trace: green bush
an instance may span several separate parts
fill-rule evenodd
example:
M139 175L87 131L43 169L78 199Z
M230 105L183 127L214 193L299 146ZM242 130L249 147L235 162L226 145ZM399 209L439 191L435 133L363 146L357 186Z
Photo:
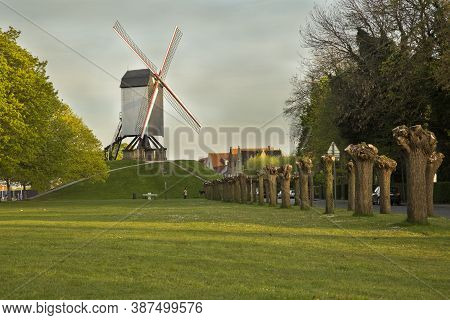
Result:
M257 171L264 168L267 164L275 167L280 167L286 164L291 164L293 167L293 171L296 171L295 158L294 156L280 156L258 155L247 160L244 170L246 174L256 174Z

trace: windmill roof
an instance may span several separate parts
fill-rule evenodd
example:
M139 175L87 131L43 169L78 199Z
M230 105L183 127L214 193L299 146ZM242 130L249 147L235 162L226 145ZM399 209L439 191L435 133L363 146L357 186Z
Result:
M130 70L125 73L121 80L120 88L141 87L147 87L150 80L150 77L154 74L148 69L140 69L138 70Z

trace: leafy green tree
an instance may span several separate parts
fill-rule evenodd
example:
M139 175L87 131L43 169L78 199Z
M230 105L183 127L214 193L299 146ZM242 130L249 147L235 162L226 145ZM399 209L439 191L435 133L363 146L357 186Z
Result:
M69 107L61 102L53 85L46 74L46 63L33 56L25 49L19 46L16 41L20 33L11 27L7 32L0 32L0 178L25 184L32 184L33 188L40 190L47 189L58 184L89 176L94 176L98 179L105 179L107 170L106 165L102 160L100 143L82 121L72 113Z
M123 158L123 153L124 149L128 146L128 143L121 143L119 149L119 151L117 157L116 161L117 160L122 160Z

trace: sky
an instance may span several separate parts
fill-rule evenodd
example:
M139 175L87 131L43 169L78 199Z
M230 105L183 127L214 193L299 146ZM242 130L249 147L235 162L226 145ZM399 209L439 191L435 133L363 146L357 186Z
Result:
M293 143L289 141L289 123L280 115L292 89L290 81L295 74L302 74L301 60L308 57L308 51L300 46L299 30L315 3L321 4L325 1L296 0L262 1L251 0L167 1L141 0L116 1L106 0L87 1L45 0L0 0L0 27L4 30L11 25L23 32L18 43L40 58L48 61L47 72L59 95L90 128L104 145L109 145L118 122L120 107L120 79L127 70L144 68L143 64L113 31L112 26L117 19L155 65L160 66L175 26L179 26L184 33L167 76L167 82L204 127L199 137L180 133L184 122L169 105L165 105L166 144L169 158L186 158L197 159L209 152L226 151L230 146L255 147L270 145L281 148L286 154L293 150Z

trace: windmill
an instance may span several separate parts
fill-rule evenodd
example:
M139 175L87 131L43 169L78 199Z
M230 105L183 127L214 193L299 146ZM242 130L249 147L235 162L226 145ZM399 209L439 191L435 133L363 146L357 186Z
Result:
M147 160L166 160L166 149L156 137L164 135L164 127L163 96L186 122L198 133L201 125L165 81L169 68L182 35L180 29L176 26L161 68L158 72L156 65L148 59L117 20L113 28L119 36L141 60L145 65L147 69L127 71L121 81L121 113L118 125L110 145L104 149L107 159L116 159L123 139L132 138L131 142L124 150L124 158Z

